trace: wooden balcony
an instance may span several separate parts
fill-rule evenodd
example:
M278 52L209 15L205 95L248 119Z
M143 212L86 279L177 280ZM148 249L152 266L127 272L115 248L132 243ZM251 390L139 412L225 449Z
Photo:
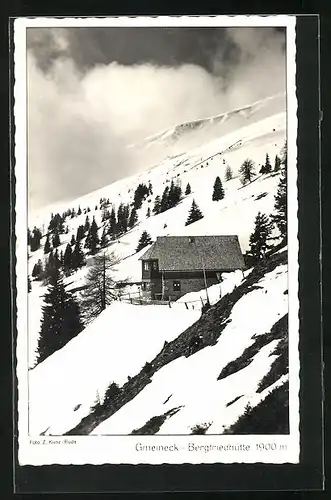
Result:
M143 260L145 261L142 261L142 279L161 279L161 274L158 268L158 262L157 260L153 260L147 261Z

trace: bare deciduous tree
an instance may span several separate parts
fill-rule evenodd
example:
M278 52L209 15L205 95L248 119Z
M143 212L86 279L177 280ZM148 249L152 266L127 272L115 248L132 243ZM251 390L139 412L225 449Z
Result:
M119 258L113 253L109 253L103 252L103 253L94 257L92 266L89 270L86 276L86 287L81 294L81 306L84 322L88 323L97 317L113 300L117 300L118 296L118 291L116 288L116 283L113 278L114 266L120 262Z

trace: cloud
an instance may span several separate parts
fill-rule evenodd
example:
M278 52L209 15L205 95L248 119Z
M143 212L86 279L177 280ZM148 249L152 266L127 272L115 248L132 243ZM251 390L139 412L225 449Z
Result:
M35 207L58 200L83 194L150 165L153 159L139 154L125 146L138 142L148 135L180 122L214 114L221 108L222 100L218 81L201 68L190 65L174 68L155 67L150 65L122 66L116 63L97 67L81 76L69 59L58 59L54 64L51 71L46 74L37 66L34 57L30 54L28 59L29 63L29 180L31 206Z
M281 92L285 92L286 87L285 58L285 32L281 29L277 30L273 28L227 28L226 32L228 38L231 42L232 46L236 48L233 63L227 65L226 87L225 91L229 108L234 107L238 107L249 103L275 94ZM214 74L222 73L224 69L224 59L216 53L214 60L213 71Z
M210 71L213 58L216 50L222 49L224 58L231 55L232 48L226 39L226 31L221 28L207 28L183 27L179 28L163 27L134 27L114 27L110 28L100 27L58 28L28 29L27 34L28 46L37 55L38 64L44 69L50 67L54 59L63 56L73 59L78 68L87 71L97 64L109 64L117 61L120 65L149 64L159 66L180 66L186 64L194 64Z
M95 65L86 69L77 64L72 57L67 31L59 29L29 35L28 66L29 143L29 192L31 209L58 201L77 197L125 176L130 175L158 161L160 151L147 154L126 146L140 141L145 137L175 124L217 114L284 90L284 53L282 45L283 35L269 31L269 38L259 30L230 30L226 36L232 40L233 55L231 65L228 52L221 48L208 54L209 60L213 55L211 72L196 64L184 64L172 66L159 66L152 63L125 65L114 62Z

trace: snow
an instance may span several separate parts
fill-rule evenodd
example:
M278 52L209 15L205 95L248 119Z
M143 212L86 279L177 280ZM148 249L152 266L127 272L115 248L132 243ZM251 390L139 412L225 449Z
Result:
M94 215L102 235L101 210L94 210L101 197L109 198L116 211L120 203L131 203L138 183L152 184L153 192L143 203L138 213L138 222L133 228L108 246L122 260L114 269L114 279L135 282L141 281L141 263L138 259L148 247L136 254L135 249L142 232L146 230L154 240L162 235L238 235L242 251L247 251L257 212L269 214L273 211L275 194L279 180L279 173L260 176L258 172L267 152L272 163L275 154L279 154L285 141L286 117L272 101L260 102L247 108L243 116L237 111L223 115L223 123L228 123L225 133L212 132L212 118L203 131L193 131L191 146L176 155L164 155L164 160L140 173L118 181L70 202L64 202L29 215L29 227L36 225L43 231L42 248L29 254L29 274L38 259L45 261L43 249L51 213L61 213L69 208L91 208L89 213L65 220L69 233L61 235L61 245L57 251L63 251L88 214L90 223ZM90 407L112 381L123 384L129 376L134 375L161 350L163 343L176 337L200 317L201 299L206 300L205 289L184 296L171 306L140 306L123 303L113 303L77 337L34 369L29 371L30 433L60 433L70 429L89 413ZM210 419L214 422L207 432L222 432L222 426L233 420L248 402L256 402L260 396L255 393L258 382L266 372L272 361L272 346L266 346L248 367L230 377L231 383L216 380L223 366L240 354L252 341L252 334L265 333L286 310L288 297L283 295L286 270L285 266L261 281L263 289L250 292L234 306L229 323L215 346L206 348L191 357L177 359L154 375L153 380L135 399L98 427L95 432L129 432L145 423L150 418L176 406L184 405L183 409L164 423L160 432L186 433L202 419ZM34 366L42 312L43 297L47 288L37 281L32 281L32 290L28 296L28 364ZM180 183L184 194L186 184L190 183L192 192L175 207L163 213L146 217L148 207L152 210L156 198L172 180ZM212 304L242 282L243 273L224 273L222 283L208 288L208 294ZM237 173L246 157L255 160L257 174L252 184L242 187ZM84 284L88 265L64 280L69 291ZM189 226L184 225L194 198L205 217ZM220 202L212 201L213 184L218 174L222 180L226 196ZM177 127L155 136L152 140L168 140ZM226 183L224 179L226 166L231 166L234 178ZM242 393L242 398L228 408L225 404ZM138 286L134 285L123 292L138 291ZM162 404L171 393L168 404Z
M45 287L42 287L40 283L35 282L32 287L31 291L28 295L28 360L29 368L33 367L36 361L36 352L38 341L40 329L40 325L42 314L43 296L45 292Z
M166 421L160 429L159 434L189 434L193 426L206 422L213 423L206 433L222 433L223 429L236 421L248 403L254 406L267 395L268 391L258 394L256 392L259 382L268 371L276 356L270 356L279 341L274 340L260 350L250 365L236 373L218 381L217 377L228 362L240 356L244 350L254 342L253 335L261 335L269 331L277 320L287 313L288 305L287 299L283 292L287 287L287 266L278 266L273 272L269 273L257 283L260 288L245 295L234 305L230 318L230 322L223 331L216 345L207 347L187 358L181 357L160 369L152 378L152 382L132 400L94 430L92 434L127 434L141 427L153 416L161 415L174 407L182 407L180 411ZM226 404L241 395L245 396L236 403L227 407ZM170 395L168 402L164 403Z
M201 290L197 292L191 292L186 294L180 298L175 302L180 303L186 303L190 309L192 303L194 304L194 308L202 306L202 302L206 303L208 294L209 301L211 305L215 304L220 298L227 294L231 293L235 287L241 285L243 278L243 273L239 270L229 273L222 273L222 282L218 284L213 285L207 288L207 294L205 289Z
M134 176L117 181L105 187L71 202L67 202L34 214L30 214L30 228L36 225L46 234L51 212L62 212L69 208L82 209L90 207L91 211L73 218L67 218L65 223L69 230L68 234L61 235L61 245L57 251L64 251L72 236L76 234L78 226L84 224L87 214L91 222L94 215L99 228L100 237L105 223L101 222L101 210L94 210L101 197L109 198L116 210L121 203L131 203L135 189L140 182L147 184L151 181L153 188L153 195L143 202L142 208L138 211L139 219L136 226L110 246L121 258L130 257L134 252L141 234L145 229L154 240L157 236L187 234L238 234L243 252L248 248L249 236L253 230L255 217L258 211L268 214L273 211L274 196L279 180L279 174L259 176L258 172L267 151L272 161L275 154L279 154L285 138L285 113L279 113L256 123L242 128L217 140L213 140L178 157L168 158L153 168ZM161 214L146 218L147 207L153 208L156 195L162 195L164 187L172 181L180 182L183 190L189 182L193 192L184 198L176 207ZM257 179L242 189L238 175L239 167L248 156L256 162ZM197 202L204 215L203 219L188 226L184 226L193 198ZM221 177L225 191L225 198L217 202L212 201L213 184L217 175ZM30 254L29 263L30 274L37 260L45 258L42 248ZM128 259L122 264L130 269L133 279L137 278L136 256L132 255L132 264ZM224 183L225 165L231 165L235 179ZM262 193L267 193L263 198L256 199ZM42 246L46 240L44 235Z
M211 129L216 136L223 136L231 131L238 129L238 118L243 118L251 124L273 114L280 109L284 109L284 103L285 95L282 93L255 102L240 108L230 110L220 115L208 117L184 123L178 124L167 129L149 136L139 145L130 145L130 147L150 147L155 144L170 143L177 141L183 137L187 140L188 136L192 136L197 131L200 138L204 139L206 130L210 133Z
M171 308L167 306L137 306L120 302L114 302L88 327L63 348L52 355L30 372L30 433L39 434L49 428L48 433L61 434L75 425L86 415L98 396L102 398L107 387L113 382L123 386L129 376L133 376L140 371L146 361L153 359L162 348L165 341L169 342L197 320L200 315L200 311L188 310L181 304L173 304ZM73 409L80 404L79 411Z

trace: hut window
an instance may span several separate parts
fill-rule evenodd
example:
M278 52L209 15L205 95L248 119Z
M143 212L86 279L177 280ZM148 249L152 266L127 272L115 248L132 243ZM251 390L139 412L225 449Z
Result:
M180 281L173 281L173 291L175 291L180 292L181 290L181 285Z
M153 261L152 264L152 269L156 271L158 270L158 268L157 261Z
M145 261L144 264L144 270L147 271L150 269L149 262Z

